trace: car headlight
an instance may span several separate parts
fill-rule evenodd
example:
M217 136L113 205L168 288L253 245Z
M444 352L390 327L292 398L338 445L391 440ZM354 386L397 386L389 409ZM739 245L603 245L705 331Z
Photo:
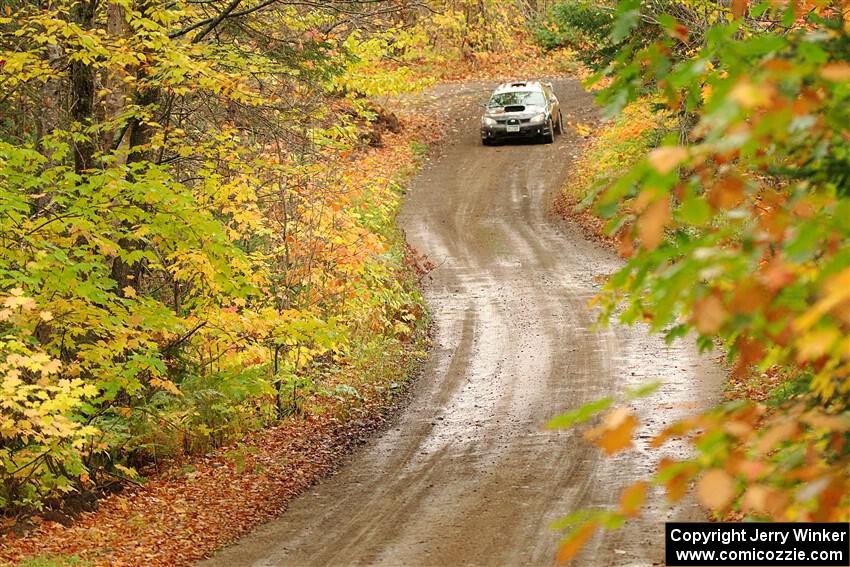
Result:
M541 123L545 122L546 118L546 117L545 113L539 113L530 119L531 123Z
M485 116L483 117L482 118L482 124L486 126L493 126L497 124L496 120L492 118Z

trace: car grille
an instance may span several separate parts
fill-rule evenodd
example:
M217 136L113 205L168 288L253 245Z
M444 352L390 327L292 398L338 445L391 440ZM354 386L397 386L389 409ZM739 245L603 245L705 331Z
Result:
M499 124L510 124L512 125L529 123L531 119L501 119L497 120L498 125Z

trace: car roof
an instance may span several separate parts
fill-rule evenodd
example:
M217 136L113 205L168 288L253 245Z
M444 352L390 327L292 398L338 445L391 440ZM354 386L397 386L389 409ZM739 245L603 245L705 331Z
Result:
M498 94L507 92L528 91L543 91L544 87L552 88L550 83L544 83L540 81L524 81L520 80L520 81L507 82L500 85L496 88L493 94Z

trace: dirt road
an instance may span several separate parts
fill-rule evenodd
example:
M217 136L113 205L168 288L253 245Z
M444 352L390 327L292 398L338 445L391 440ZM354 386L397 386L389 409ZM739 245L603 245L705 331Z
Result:
M592 400L656 378L667 380L660 392L634 405L644 424L640 432L643 438L717 394L722 371L688 346L667 347L640 327L596 330L586 302L599 290L601 278L621 265L615 255L549 215L551 201L567 175L582 141L570 131L550 145L520 144L483 148L477 135L477 103L486 98L493 82L438 87L426 102L461 117L440 156L419 175L407 196L401 219L410 243L437 265L425 290L436 323L435 347L413 391L411 402L392 428L378 435L333 477L294 501L282 516L204 564L210 566L263 565L442 565L551 565L560 535L547 526L573 509L616 502L620 489L654 467L654 456L639 446L608 460L573 431L544 431L543 425L553 416ZM694 517L698 512L688 503L668 514L659 506L661 495L655 492L650 503L655 512L624 530L593 539L575 565L651 565L661 560L664 519ZM567 120L592 120L592 100L573 79L554 83Z

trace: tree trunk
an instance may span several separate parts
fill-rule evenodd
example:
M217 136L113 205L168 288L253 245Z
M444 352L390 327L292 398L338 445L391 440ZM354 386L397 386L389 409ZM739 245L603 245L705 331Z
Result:
M127 90L122 75L128 72L125 68L122 74L114 71L107 74L104 79L106 94L104 98L104 120L109 121L115 119L126 107ZM106 29L109 36L117 38L129 38L131 31L126 20L125 7L114 1L109 3L106 9L107 18ZM115 142L116 132L110 132L104 138L101 149L111 148ZM126 149L126 139L118 142ZM120 155L118 159L123 163L123 159Z
M92 124L95 83L95 74L91 66L78 60L71 62L70 68L71 86L71 119L84 130ZM75 171L80 172L93 167L93 158L95 147L91 134L86 134L82 140L75 142ZM71 19L85 29L90 29L94 21L96 6L96 0L84 0L74 5L71 12Z

